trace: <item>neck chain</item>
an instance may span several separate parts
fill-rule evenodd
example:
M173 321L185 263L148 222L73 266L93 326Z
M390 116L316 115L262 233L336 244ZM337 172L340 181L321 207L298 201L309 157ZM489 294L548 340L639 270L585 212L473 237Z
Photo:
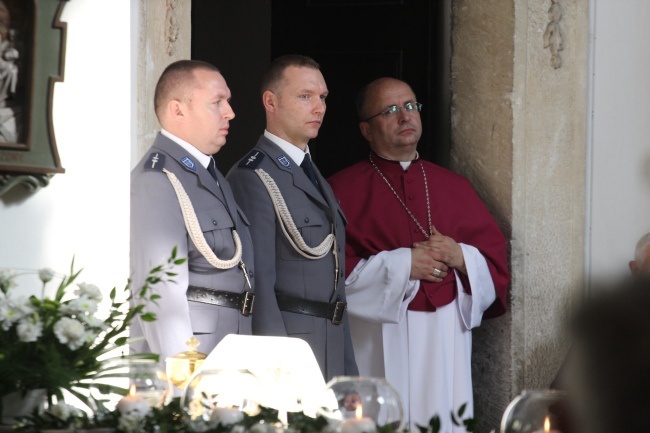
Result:
M394 195L423 234L427 238L433 235L433 227L431 217L429 194L426 174L422 164L420 164L424 180L427 209L427 213L429 228L429 235L425 230L395 190L388 180L375 163L370 152L369 159L371 164L390 189Z

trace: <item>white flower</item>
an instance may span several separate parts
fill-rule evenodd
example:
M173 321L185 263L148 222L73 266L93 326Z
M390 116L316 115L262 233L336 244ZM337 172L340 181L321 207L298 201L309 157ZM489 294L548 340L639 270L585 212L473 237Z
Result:
M86 344L91 345L96 339L99 333L92 330L87 330L85 333L84 340Z
M107 324L102 320L97 318L97 317L89 315L82 315L77 318L84 323L89 326L88 327L96 329L105 330L109 328L108 324Z
M71 350L75 350L83 346L86 341L86 331L82 323L77 320L68 317L64 317L55 323L53 330L60 343L67 345Z
M88 298L97 302L101 302L103 298L102 294L100 290L96 285L87 283L78 283L78 289L74 292L79 296Z
M68 419L72 416L79 416L81 412L77 408L71 405L67 404L63 402L61 402L52 406L48 411L52 415L64 421Z
M124 431L128 433L141 433L144 429L144 421L145 415L138 411L134 410L124 414L120 416L118 423L118 429Z
M49 268L44 268L39 271L39 276L40 280L44 283L51 281L55 274L54 271Z
M18 323L17 328L17 334L20 342L35 342L42 335L43 325L41 321L37 318L32 317L28 317L23 319Z
M94 314L97 310L98 305L96 301L89 298L85 296L81 296L81 297L68 301L62 304L59 309L62 314L73 315L77 314L86 313Z
M10 292L7 295L0 299L0 323L2 323L2 329L5 331L9 330L13 324L28 315L33 313L35 309L28 298L24 296L12 296Z
M10 270L0 270L0 287L5 287L7 290L13 287L15 287L15 283L13 280L15 276Z

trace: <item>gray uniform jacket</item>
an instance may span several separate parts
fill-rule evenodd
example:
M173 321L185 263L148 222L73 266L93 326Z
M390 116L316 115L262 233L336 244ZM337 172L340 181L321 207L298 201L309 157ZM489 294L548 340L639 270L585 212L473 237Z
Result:
M280 311L275 294L289 295L315 301L328 302L345 301L344 285L345 243L345 219L329 185L317 170L317 176L325 196L321 195L301 168L283 152L279 146L262 136L252 151L230 170L227 177L231 184L235 197L251 220L251 234L254 246L257 288L253 324L253 334L297 337L306 341L312 349L326 380L339 375L359 375L351 343L347 311L340 325L334 325L331 320L302 314ZM339 254L339 274L338 285L334 290L335 263L331 250L325 257L315 260L306 259L295 251L287 240L278 223L270 196L253 168L261 168L273 178L279 188L296 225L308 245L312 247L319 245L331 231L333 222Z
M179 249L177 257L188 257L187 263L174 267L174 283L161 283L154 286L157 293L161 296L156 305L149 305L145 311L155 311L158 320L150 323L136 320L131 329L131 337L143 335L147 341L133 345L134 350L161 354L161 363L167 357L188 349L185 343L193 334L201 343L199 351L208 353L229 333L251 334L252 320L235 309L196 302L188 301L185 294L188 284L213 289L239 293L249 289L242 270L239 266L226 270L220 270L208 263L189 237L177 197L163 167L175 174L182 184L191 201L207 243L221 260L233 258L235 249L232 232L235 227L242 241L243 259L249 273L252 286L254 269L253 252L247 220L242 211L238 208L227 181L218 173L219 185L205 168L182 147L162 134L158 134L152 147L131 173L131 237L130 260L134 292L140 287L153 267L165 263L175 246Z

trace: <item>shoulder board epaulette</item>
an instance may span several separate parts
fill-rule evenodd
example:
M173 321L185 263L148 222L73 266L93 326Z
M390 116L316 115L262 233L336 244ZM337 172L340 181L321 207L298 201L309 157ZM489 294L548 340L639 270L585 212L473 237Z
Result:
M259 150L253 149L247 156L242 159L238 165L238 167L253 169L257 168L266 155Z
M146 160L143 167L145 171L162 171L164 167L165 161L166 156L158 152L152 152Z

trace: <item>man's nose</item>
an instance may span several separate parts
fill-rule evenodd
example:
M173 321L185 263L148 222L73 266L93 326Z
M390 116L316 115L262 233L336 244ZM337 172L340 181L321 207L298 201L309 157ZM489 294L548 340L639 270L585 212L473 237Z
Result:
M324 113L326 109L326 104L324 99L318 98L314 106L314 113L319 114L320 114Z
M227 102L225 102L223 108L223 115L224 119L228 120L232 120L235 116L234 110L233 110L231 105Z

